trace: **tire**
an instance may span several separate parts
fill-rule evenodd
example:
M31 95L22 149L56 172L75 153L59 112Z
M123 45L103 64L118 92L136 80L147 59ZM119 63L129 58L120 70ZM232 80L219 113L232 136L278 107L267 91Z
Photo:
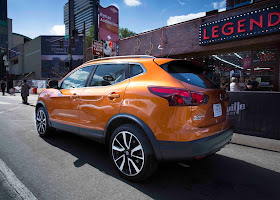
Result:
M46 110L45 111L44 107L41 107L37 110L36 115L36 128L38 132L41 137L47 137L51 135L51 133L55 131L55 129L51 128L49 125L48 116Z
M109 150L110 156L115 167L121 176L131 181L142 181L146 179L152 175L155 171L157 169L158 163L156 159L150 142L143 131L135 125L126 124L118 127L112 134L110 140L109 146Z

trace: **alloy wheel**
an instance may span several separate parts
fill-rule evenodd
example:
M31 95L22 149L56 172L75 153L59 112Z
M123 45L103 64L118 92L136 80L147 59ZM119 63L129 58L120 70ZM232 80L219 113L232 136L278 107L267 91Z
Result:
M39 134L44 134L46 132L47 124L46 120L46 116L43 110L39 110L37 113L36 122L37 128L37 132L38 130Z
M140 142L135 135L127 131L120 131L114 138L112 144L112 154L113 160L118 169L124 174L128 176L135 176L140 173L144 165L145 158L144 157L144 151L142 146Z

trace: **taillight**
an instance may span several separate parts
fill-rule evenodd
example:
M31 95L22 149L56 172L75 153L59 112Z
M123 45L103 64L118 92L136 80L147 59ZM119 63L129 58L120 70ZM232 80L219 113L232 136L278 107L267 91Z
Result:
M166 99L169 103L169 106L195 106L205 104L208 102L209 97L206 95L198 92L186 90L187 89L181 89L164 87L154 86L148 86L148 88L151 93Z

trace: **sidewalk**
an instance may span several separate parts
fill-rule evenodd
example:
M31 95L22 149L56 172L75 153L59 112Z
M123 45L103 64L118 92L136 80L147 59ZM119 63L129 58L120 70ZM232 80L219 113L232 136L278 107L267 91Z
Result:
M280 140L269 139L265 138L258 137L234 133L231 143L241 145L247 146L255 148L265 149L266 150L280 152ZM38 94L30 94L28 98L28 101L29 105L35 107L37 102ZM19 100L21 103L21 97L20 93L15 93L14 97L13 95L9 96L9 98L15 98ZM7 96L9 95L8 93Z
M267 150L280 152L280 140L270 139L253 136L246 135L234 133L231 143L236 144L252 147L257 148L263 149Z

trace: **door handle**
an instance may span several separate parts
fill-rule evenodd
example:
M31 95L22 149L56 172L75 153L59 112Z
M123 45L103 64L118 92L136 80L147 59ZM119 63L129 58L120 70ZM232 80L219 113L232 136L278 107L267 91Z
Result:
M121 95L114 92L113 92L111 93L107 96L110 100L116 99L114 98L119 98L120 96Z
M80 97L75 93L72 95L70 95L71 100L72 99L76 99Z

